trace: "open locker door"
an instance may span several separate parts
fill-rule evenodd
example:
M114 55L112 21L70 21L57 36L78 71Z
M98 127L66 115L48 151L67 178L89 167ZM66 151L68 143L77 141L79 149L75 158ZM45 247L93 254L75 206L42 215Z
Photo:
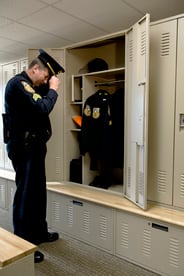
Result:
M147 207L147 159L148 137L148 96L149 92L148 88L149 72L149 33L150 17L147 13L143 18L129 29L126 34L126 79L125 102L125 144L124 189L124 196L129 199L141 208L146 209Z

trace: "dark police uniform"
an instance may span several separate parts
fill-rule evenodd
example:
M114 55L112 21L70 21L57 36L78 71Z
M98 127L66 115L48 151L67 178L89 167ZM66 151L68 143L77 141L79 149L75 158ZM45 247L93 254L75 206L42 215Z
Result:
M9 81L6 87L5 94L5 108L8 125L8 136L7 149L8 155L11 160L16 173L16 182L17 188L14 199L13 206L13 217L14 233L23 238L33 243L38 244L43 236L48 232L46 220L46 184L45 167L46 143L51 135L51 127L48 115L51 111L57 99L57 94L55 90L49 90L46 96L42 98L34 89L31 81L25 72L22 72Z
M49 118L49 114L52 110L56 102L58 94L55 90L51 89L45 90L45 95L36 91L31 80L25 72L22 72L11 79L7 84L5 91L5 99L6 139L8 155L12 162L16 175L16 190L13 205L13 219L14 233L19 236L35 244L38 244L46 240L48 232L46 217L46 184L45 161L46 151L47 153L46 143L51 136L51 126ZM45 58L44 52L40 53Z
M83 156L87 152L89 152L91 162L90 167L91 170L98 170L100 174L100 177L95 178L95 183L90 183L90 185L107 188L111 185L110 180L110 171L112 159L112 148L111 144L112 134L112 123L110 111L110 105L111 95L107 91L100 89L94 94L87 98L84 107L83 111L81 132L80 141L80 151Z

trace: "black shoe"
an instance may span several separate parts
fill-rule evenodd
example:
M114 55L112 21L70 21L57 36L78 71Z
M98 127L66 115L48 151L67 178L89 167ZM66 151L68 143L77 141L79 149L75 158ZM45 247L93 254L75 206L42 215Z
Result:
M46 237L43 238L43 242L53 242L59 239L59 234L56 232L48 232Z
M35 251L34 256L34 263L39 263L43 261L44 259L44 255L39 251Z

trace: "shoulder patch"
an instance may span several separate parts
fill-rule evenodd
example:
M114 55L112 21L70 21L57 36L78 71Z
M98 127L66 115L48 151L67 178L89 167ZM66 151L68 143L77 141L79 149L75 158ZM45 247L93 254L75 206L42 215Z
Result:
M35 93L33 94L33 98L36 102L37 100L42 98L39 94Z
M21 81L21 83L26 91L30 93L35 93L35 90L25 81Z

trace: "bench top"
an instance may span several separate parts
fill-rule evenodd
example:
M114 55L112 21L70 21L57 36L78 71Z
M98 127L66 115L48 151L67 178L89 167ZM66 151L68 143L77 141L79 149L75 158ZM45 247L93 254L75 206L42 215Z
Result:
M163 222L170 223L179 226L184 227L184 211L176 210L168 207L161 206L154 204L148 204L147 210L143 210L127 199L120 194L116 193L108 192L108 190L97 189L93 187L78 184L70 182L56 183L47 183L47 189L54 192L65 195L74 197L74 198L91 202L113 208L120 210L129 212L146 217L159 220Z
M6 230L0 227L0 268L1 268L9 264L26 256L31 254L36 250L37 246L36 246Z

